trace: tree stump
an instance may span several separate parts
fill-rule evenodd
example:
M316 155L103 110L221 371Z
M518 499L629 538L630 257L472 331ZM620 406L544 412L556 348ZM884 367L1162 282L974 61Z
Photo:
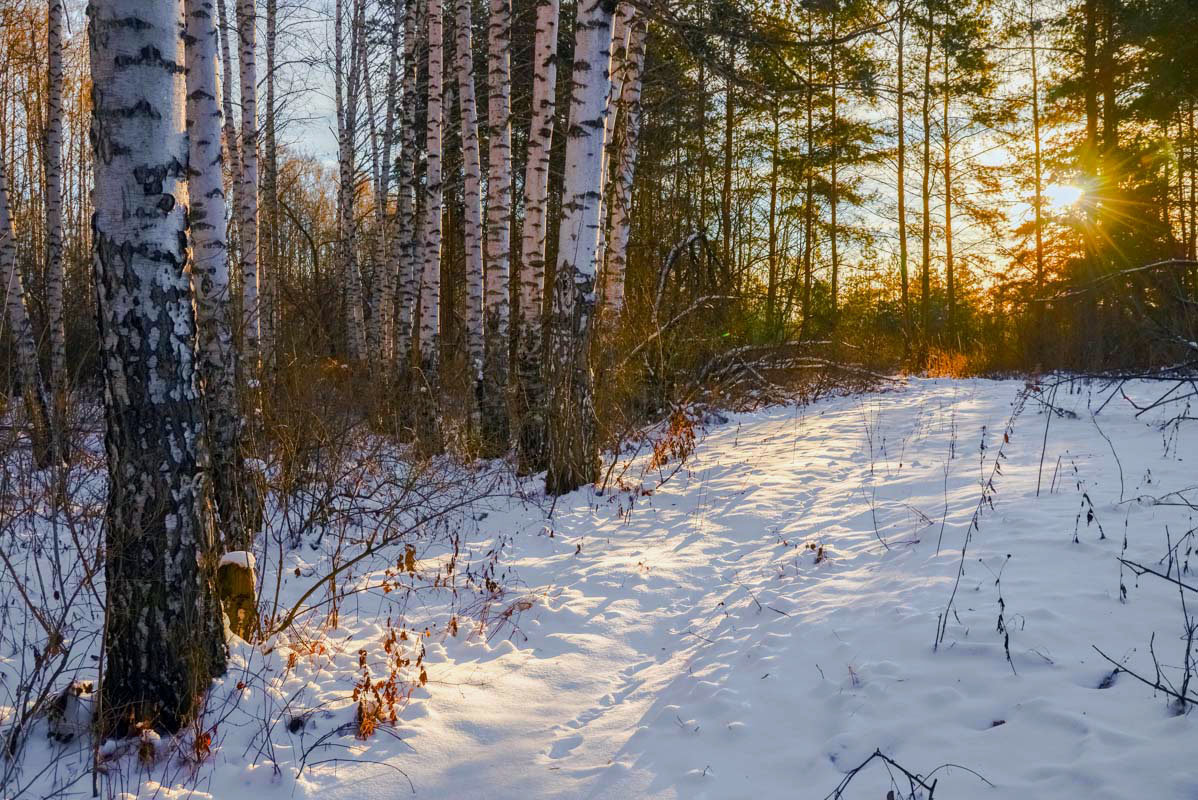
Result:
M256 577L254 556L247 551L235 551L223 555L218 570L218 590L223 609L229 621L229 627L234 634L247 641L252 641L257 632L259 624L256 594Z

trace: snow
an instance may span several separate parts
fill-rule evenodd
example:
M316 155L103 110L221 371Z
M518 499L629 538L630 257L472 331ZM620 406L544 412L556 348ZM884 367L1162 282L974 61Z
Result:
M231 673L213 690L206 719L217 724L212 754L189 779L175 767L140 779L160 797L369 799L402 797L573 798L823 798L877 749L912 772L937 780L937 798L1192 798L1198 795L1193 713L1177 715L1166 697L1109 665L1094 647L1152 679L1151 640L1166 677L1180 686L1184 628L1177 586L1120 568L1119 555L1163 572L1168 546L1177 546L1174 575L1193 549L1192 510L1168 494L1192 487L1193 424L1161 424L1182 409L1165 406L1138 417L1126 397L1149 401L1167 388L1151 382L1114 386L1078 382L1031 394L1012 421L1024 381L910 379L895 390L738 414L707 427L690 459L662 486L676 462L648 471L646 455L630 457L623 490L583 490L553 501L490 498L469 514L472 553L499 548L509 584L481 636L477 622L448 633L449 608L427 599L408 608L412 631L424 628L428 685L416 689L396 724L363 743L353 737L351 691L360 649L377 649L387 627L366 601L330 632L305 631L327 645L284 667L291 644L233 645ZM844 797L882 798L893 785L883 764L874 763L852 780ZM318 555L302 549L288 555L282 576L319 569ZM934 649L937 629L961 565L965 568L942 642ZM1074 413L1047 418L1039 398L1052 394L1054 405ZM979 506L982 510L963 561L961 544ZM264 586L275 581L275 560L265 557ZM1009 635L1010 663L997 625L1000 612ZM991 499L978 503L993 473Z
M248 551L231 551L222 555L219 566L232 565L256 574L256 560L254 554Z

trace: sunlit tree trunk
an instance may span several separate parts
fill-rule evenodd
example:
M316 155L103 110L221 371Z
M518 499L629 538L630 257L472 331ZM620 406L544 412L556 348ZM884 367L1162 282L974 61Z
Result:
M830 172L829 199L830 215L829 230L831 267L830 290L830 320L834 329L837 325L839 316L839 286L840 282L838 240L838 210L840 198L838 181L840 132L839 127L838 85L840 78L838 70L837 44L833 44L830 49L829 64L830 86ZM838 16L836 7L832 8L830 22L830 37L835 43L838 33Z
M931 68L933 45L933 5L928 1L928 8L922 95L922 159L921 186L922 220L921 242L922 246L920 316L920 357L926 356L927 348L931 338L930 319L931 225L930 199L931 155L931 103L932 97Z
M414 314L420 280L416 239L417 222L416 217L415 177L417 144L416 127L416 89L418 69L417 56L420 37L420 0L409 0L404 23L404 66L400 156L398 160L397 183L397 215L393 249L398 268L399 284L396 336L396 360L401 372L406 371L412 351Z
M360 62L357 49L361 44L363 20L360 0L354 3L351 18L350 45L348 56L349 67L346 73L346 55L344 51L343 10L342 1L338 0L335 10L335 95L338 123L338 267L346 288L346 338L349 359L356 362L364 357L366 349L361 278L355 254L356 228L354 209L356 194L356 145Z
M5 314L16 354L18 371L26 412L30 421L32 445L35 462L39 468L47 468L54 463L54 450L50 425L49 406L39 367L36 342L26 303L24 288L17 262L17 243L8 198L8 182L4 157L0 152L0 274L4 282Z
M229 550L249 549L252 533L242 497L246 479L240 452L240 425L236 394L236 355L233 343L230 276L222 161L220 93L218 89L216 23L212 0L185 0L186 121L189 149L188 189L191 201L187 214L192 246L191 279L195 300L198 343L197 370L203 389L203 403L207 428L212 482L220 533Z
M260 325L261 345L264 367L271 368L275 358L275 341L278 324L277 293L281 283L278 241L279 218L276 96L275 92L277 23L277 0L266 0L266 119L264 133L264 158L262 192L265 209L260 264Z
M479 401L483 396L483 371L485 355L484 318L484 273L482 229L481 161L478 133L478 119L473 62L471 0L455 0L456 22L455 54L459 104L464 181L464 230L466 265L466 324L471 376Z
M221 49L221 77L223 124L225 150L230 173L235 210L241 207L240 198L242 190L241 177L241 162L239 140L236 125L236 117L233 110L232 93L233 78L230 39L235 33L229 24L225 0L217 0L218 30ZM236 224L236 212L232 223Z
M426 142L425 220L420 243L422 247L420 303L420 320L418 346L423 379L419 387L425 406L422 415L426 438L432 437L434 447L439 423L436 408L439 398L439 371L441 275L440 270L443 216L442 150L443 122L443 25L441 0L427 0L428 72Z
M955 329L955 283L953 249L952 216L953 201L952 162L952 129L950 123L950 63L949 44L946 31L943 36L944 59L942 96L942 136L945 228L944 233L945 247L946 311L946 330L951 338Z
M524 184L524 215L518 313L518 372L520 383L517 399L519 414L519 451L521 468L526 471L538 471L544 467L544 389L541 360L543 341L542 317L544 296L549 170L555 111L557 48L560 0L538 0L533 65L532 118L529 131Z
M1034 333L1037 359L1043 358L1045 341L1044 318L1044 279L1045 275L1043 229L1043 195L1040 104L1037 40L1036 0L1029 0L1029 29L1032 121L1033 125L1034 189L1033 209L1034 213L1035 260L1035 295L1037 302L1035 306L1036 329Z
M485 350L484 377L479 402L482 421L482 439L487 452L494 455L506 448L508 435L507 411L505 394L508 378L508 356L510 345L510 275L512 174L510 97L511 91L511 0L490 0L488 35L488 174L485 309Z
M142 723L174 732L194 717L211 678L225 669L221 613L212 591L214 532L207 502L203 418L195 364L196 330L188 272L186 227L188 146L185 134L182 17L178 2L143 3L132 0L93 0L88 14L93 103L91 136L94 156L94 260L100 352L105 388L106 443L109 484L105 531L105 665L102 688L105 733L132 736Z
M259 244L257 79L256 60L256 12L254 0L237 0L236 6L239 42L240 88L241 113L240 172L242 188L238 211L238 229L240 237L242 269L242 341L244 361L253 371L260 365L260 315L258 250Z
M617 156L615 152L615 126L619 115L618 108L626 67L629 27L636 10L631 4L620 2L613 19L612 42L610 48L609 84L605 107L604 158L601 176L599 217L600 229L596 262L600 271L598 280L601 290L607 281L606 268L608 240L610 232L609 221L613 185L611 181L612 167Z
M906 133L904 51L906 24L906 0L898 0L895 22L896 29L897 111L897 145L896 149L897 171L897 199L901 300L904 331L904 346L909 352L911 335L911 321L909 295L909 255L906 213L906 194L905 177L906 155L905 137Z
M395 254L398 250L391 240L397 235L393 217L389 212L390 193L395 170L392 160L394 144L396 118L399 106L400 78L399 71L401 55L399 45L406 9L412 4L395 0L393 4L388 55L388 72L386 88L386 104L379 178L376 201L376 225L381 233L378 238L379 250L376 268L382 271L376 278L379 316L381 359L384 364L390 365L395 355L395 306L397 279L399 267Z
M623 124L619 141L615 190L613 196L610 245L607 260L607 276L604 286L604 304L611 314L618 315L623 308L628 244L630 232L632 193L642 113L641 98L648 21L641 17L631 24L620 101Z
M562 494L597 479L598 463L592 377L587 357L595 307L596 259L600 229L598 189L602 178L606 101L609 83L610 51L614 3L609 0L579 0L577 14L570 113L567 134L563 196L548 367L552 378L549 426L549 460L546 484L549 494Z
M64 11L64 0L48 0L48 95L45 144L46 274L46 306L50 348L50 386L53 403L53 434L55 438L55 449L60 458L68 455L67 404L68 384L65 355L65 325L63 315L64 262L63 255L63 46L62 32Z

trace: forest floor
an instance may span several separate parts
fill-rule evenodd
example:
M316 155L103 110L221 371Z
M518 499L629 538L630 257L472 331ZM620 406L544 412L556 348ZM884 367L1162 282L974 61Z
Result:
M928 797L902 768L948 798L1198 798L1194 753L1198 717L1102 658L1095 647L1152 682L1158 674L1178 689L1183 684L1185 627L1179 586L1121 565L1120 556L1192 584L1194 468L1198 428L1175 418L1185 403L1135 413L1169 387L1159 384L1065 383L1031 389L1019 381L909 379L890 390L708 419L693 452L666 483L654 486L677 462L646 471L647 454L632 460L647 489L573 493L554 504L493 497L476 506L469 546L474 553L498 552L508 589L483 634L476 623L452 636L434 604L420 607L437 622L423 638L428 684L415 690L396 723L363 742L352 736L355 705L347 697L360 652L376 647L388 628L363 604L326 637L344 657L302 656L274 692L240 686L241 716L225 716L212 754L191 780L126 776L127 791L164 797L464 798L825 798L843 785L845 798ZM294 726L282 709L290 703L315 710ZM219 708L237 680L236 669L213 695ZM260 652L244 645L233 653L242 669ZM877 750L893 761L874 760L853 774ZM1198 612L1198 594L1189 593L1190 616ZM254 719L275 727L265 738ZM947 609L943 640L934 646Z

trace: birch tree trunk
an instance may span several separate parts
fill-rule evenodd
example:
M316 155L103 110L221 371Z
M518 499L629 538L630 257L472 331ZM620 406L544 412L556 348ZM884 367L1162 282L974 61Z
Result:
M103 366L109 491L105 528L107 609L103 706L111 715L101 723L106 734L130 736L140 722L174 732L194 717L210 678L224 671L223 627L211 584L215 569L212 519L207 510L203 417L195 363L196 331L190 283L186 267L187 139L184 128L184 99L182 17L178 2L143 3L132 0L93 0L88 13L93 106L91 135L95 172L94 257L101 362Z
M532 110L524 184L524 214L517 326L518 340L517 350L519 387L516 397L519 427L518 441L520 469L525 472L537 472L545 467L545 448L544 385L541 372L547 219L547 202L551 148L555 115L557 49L560 0L538 0L534 49Z
M512 176L511 133L511 0L490 0L490 14L488 30L488 134L489 152L488 166L485 375L479 398L484 454L495 455L506 449L509 432L506 399L509 366L510 332L510 276Z
M389 368L395 356L395 305L398 262L392 255L395 251L392 241L396 233L389 210L390 189L393 175L392 155L396 117L398 106L400 50L399 43L406 7L411 4L393 0L393 4L388 53L388 71L386 87L386 106L376 198L376 225L379 231L376 255L376 282L378 298L375 305L379 312L379 324L380 359Z
M550 338L549 376L553 378L549 411L547 493L562 494L596 480L599 466L595 427L592 378L587 357L595 307L596 260L600 230L598 190L602 183L606 98L610 83L610 54L614 0L578 0L570 114L566 148L563 199Z
M16 352L18 370L25 407L30 422L32 447L35 463L41 470L50 467L55 462L50 422L49 408L40 370L35 336L27 308L23 284L17 262L16 238L9 206L7 186L8 182L4 156L0 153L0 270L4 283L5 314Z
M241 182L241 166L240 151L232 100L232 88L233 80L230 39L232 34L229 26L225 0L217 0L218 27L221 49L222 101L224 141L227 159L232 179L231 181L235 208L240 208Z
M473 61L471 0L455 0L456 25L455 52L459 105L464 182L464 233L466 269L466 325L471 377L481 404L483 388L483 370L485 355L484 326L484 275L482 233L481 160L478 133L478 119Z
M257 86L256 55L256 19L255 0L237 0L236 10L239 44L240 90L241 112L240 173L242 188L238 211L238 227L240 238L242 270L242 339L244 361L254 373L260 366L260 315L258 254L259 244Z
M439 374L441 262L443 195L442 172L443 95L443 24L441 0L427 0L428 74L426 140L427 161L425 190L426 194L424 227L421 238L422 252L420 302L420 320L418 344L422 377L418 390L423 398L419 421L421 438L425 446L433 450L439 449Z
M222 162L220 94L217 73L217 44L213 0L185 0L186 123L188 138L188 190L191 202L187 215L192 245L191 282L195 297L197 337L197 372L202 385L213 491L220 533L228 550L249 550L253 526L247 516L244 489L248 484L242 465L239 418L236 393L236 352L233 344L230 275Z
M647 21L642 17L631 24L619 106L623 117L623 126L620 134L615 190L613 194L611 235L604 286L604 305L613 316L618 316L623 308L633 182L634 178L641 118L641 95L647 31Z
M65 326L63 316L63 286L64 282L63 241L63 56L62 30L64 11L64 0L48 0L48 91L47 126L45 146L46 236L46 300L50 345L50 387L53 400L53 421L54 449L60 459L68 456L68 436L67 401L68 383L65 358Z
M354 4L351 26L350 66L347 76L345 70L342 2L338 0L336 6L335 37L335 72L339 149L338 218L339 222L338 262L342 278L346 283L346 314L348 355L351 361L359 361L365 354L366 348L360 275L355 256L356 227L354 215L355 189L357 113L359 66L357 49L361 44L363 20L360 0Z
M635 9L630 3L620 2L613 19L612 40L610 50L609 83L606 96L604 141L605 145L601 175L599 216L600 230L596 261L599 271L598 282L601 288L606 282L606 269L609 228L608 223L610 212L612 186L610 180L615 154L615 128L618 116L618 104L626 71L626 63L630 25L635 14Z
M277 326L276 284L280 267L277 237L279 228L278 187L277 174L278 170L275 84L277 25L277 0L266 0L266 117L264 133L263 201L265 208L265 223L262 227L262 237L259 291L260 297L260 332L264 366L269 370L274 362L274 351Z
M417 56L420 37L420 0L408 0L404 26L404 67L400 157L398 161L397 190L397 217L393 248L398 265L399 287L396 334L396 356L401 373L406 372L412 352L414 311L417 300L419 277L417 270L415 173L417 144L416 127L416 89L418 70Z

